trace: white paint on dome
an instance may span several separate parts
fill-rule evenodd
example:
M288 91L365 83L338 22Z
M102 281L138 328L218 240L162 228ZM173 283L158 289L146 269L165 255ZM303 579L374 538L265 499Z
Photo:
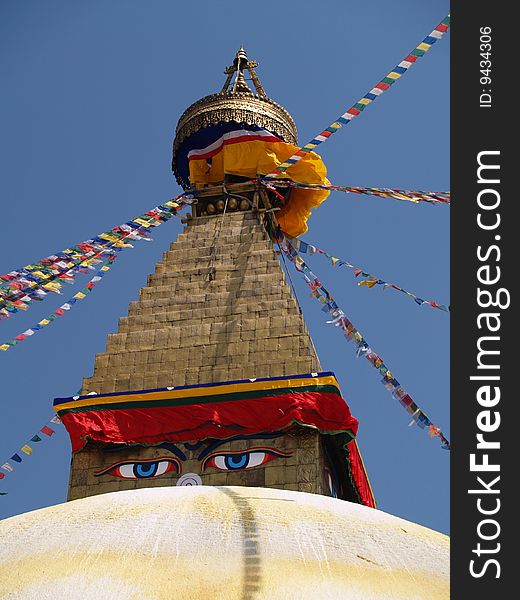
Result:
M121 491L87 498L17 516L0 522L0 598L12 600L71 600L91 598L98 600L173 600L179 599L250 600L334 599L343 600L449 600L449 539L444 535L374 509L319 495L264 488L188 486Z
M107 577L101 577L97 579L88 578L78 573L77 575L55 579L45 589L40 582L31 584L6 596L10 600L54 600L58 599L77 600L93 600L105 598L116 598L120 600L153 600L150 596L146 595L143 591L124 581L114 579Z

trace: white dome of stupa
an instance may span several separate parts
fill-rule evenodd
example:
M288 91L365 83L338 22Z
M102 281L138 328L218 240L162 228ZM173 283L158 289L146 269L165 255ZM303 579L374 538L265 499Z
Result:
M19 515L0 522L0 598L12 600L264 600L447 600L449 596L449 539L440 533L368 507L314 494L254 487L234 487L178 486L121 491L94 496Z

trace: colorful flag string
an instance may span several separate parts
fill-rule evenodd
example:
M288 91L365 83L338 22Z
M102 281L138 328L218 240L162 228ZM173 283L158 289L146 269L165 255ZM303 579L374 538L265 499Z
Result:
M361 276L366 278L358 282L358 286L363 287L372 288L377 285L382 287L382 289L390 288L400 292L413 299L418 306L427 305L445 312L449 312L449 307L438 303L432 300L425 300L410 292L394 284L372 275L364 270L346 261L333 256L320 248L296 238L291 240L291 243L294 248L301 253L305 253L310 255L319 254L328 258L333 266L345 266L353 270L355 278Z
M89 256L86 260L90 267L93 256L96 256L96 263L105 262L87 285L51 314L41 320L35 325L0 345L0 350L5 351L34 335L38 331L69 311L76 302L85 298L111 267L116 258L118 252L124 248L133 247L125 242L129 239L143 239L146 235L146 229L157 226L177 215L178 210L188 201L180 199L185 198L190 195L185 193L155 208L125 224L112 229L109 234L102 234L93 240L97 242L100 239L106 243L106 247L100 247L95 255ZM105 257L101 256L108 251L113 252Z
M185 193L164 203L129 221L100 234L93 238L16 270L0 276L0 319L7 318L21 310L27 310L33 300L42 300L50 292L61 293L62 282L73 283L76 275L94 269L93 265L100 263L105 253L133 246L127 242L135 240L149 240L147 229L157 226L170 219L187 201L189 194Z
M0 466L0 480L4 479L9 474L13 472L17 465L23 462L27 457L32 455L35 448L36 448L35 444L39 444L47 437L52 437L55 432L54 426L62 423L56 414L42 427L6 461ZM0 495L7 495L3 491Z
M345 314L315 275L309 268L289 240L281 231L277 231L276 237L282 251L304 277L311 290L311 297L315 298L323 305L322 311L328 313L331 319L327 323L334 325L342 330L346 339L354 342L357 357L364 356L370 363L382 376L382 382L386 389L391 392L394 399L398 400L412 417L411 425L416 424L422 429L427 429L430 436L439 438L444 449L450 449L450 443L439 428L434 424L413 400L385 364L383 360L370 346L366 340L350 321Z
M85 286L73 296L53 312L42 319L35 325L21 333L4 343L0 345L0 351L7 351L12 347L34 335L38 331L39 331L70 310L75 303L85 298L110 269L117 256L115 253L106 258L103 265Z
M316 184L311 184L289 180L283 180L266 177L258 180L267 187L294 187L304 189L322 189L347 193L352 193L392 198L413 203L427 202L433 204L450 204L450 192L417 191L388 188L371 188Z
M421 57L430 49L432 45L442 38L444 34L448 30L450 22L450 15L448 15L428 36L369 92L324 130L275 169L270 175L279 175L286 171L289 167L299 161L308 153L312 151L319 145L327 140L344 125L346 125L357 116L371 103L379 96L388 89Z

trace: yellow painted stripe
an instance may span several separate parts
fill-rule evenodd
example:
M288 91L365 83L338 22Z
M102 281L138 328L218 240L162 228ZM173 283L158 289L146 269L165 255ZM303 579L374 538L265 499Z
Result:
M93 405L108 405L113 403L177 399L188 397L215 396L231 393L263 390L267 391L284 388L295 388L313 385L333 385L339 388L336 378L332 376L325 377L293 379L266 381L224 385L212 387L202 387L152 392L140 392L132 394L105 396L101 395L93 395L84 399L60 404L54 407L56 411Z

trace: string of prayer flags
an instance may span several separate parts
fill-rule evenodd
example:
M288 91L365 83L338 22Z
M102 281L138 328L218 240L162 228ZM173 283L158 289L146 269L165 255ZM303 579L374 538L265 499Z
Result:
M38 331L48 325L57 318L64 315L68 311L69 311L76 302L85 298L110 269L118 254L114 253L106 257L105 263L85 286L67 301L55 310L54 312L40 320L37 324L19 334L10 340L0 345L0 351L7 351L12 347L34 335Z
M55 432L54 426L61 423L59 416L55 415L40 428L37 434L35 434L4 462L0 467L0 480L4 479L9 474L13 472L17 466L33 454L35 448L34 445L45 439L38 434L42 434L47 437L52 437ZM6 495L6 492L0 492L0 495Z
M320 248L296 238L293 238L291 243L295 249L301 253L305 253L310 255L317 254L323 255L330 260L333 266L344 266L352 269L355 277L361 277L365 278L358 282L358 286L363 287L372 288L376 286L381 286L383 290L389 288L400 292L411 298L417 305L421 306L426 305L444 312L449 312L449 307L438 303L432 300L425 300L410 292L394 284L372 275L364 270L346 261L333 256Z
M388 368L381 357L372 349L366 340L350 321L342 310L336 303L331 295L309 268L283 232L277 231L277 240L282 251L304 277L311 290L311 296L317 299L322 305L322 311L328 313L330 320L326 322L333 325L342 330L347 341L354 343L357 357L364 356L382 377L381 381L387 390L391 392L393 398L399 402L411 416L412 420L410 425L416 424L422 429L426 429L430 436L439 438L444 449L450 449L450 443L439 428L435 425L415 402Z
M450 204L451 198L450 192L422 191L407 190L388 188L373 188L316 184L302 183L284 179L283 180L266 177L258 181L271 187L295 187L303 189L322 189L347 193L352 193L390 198L416 203L425 202L433 204Z
M348 124L379 96L390 87L409 70L412 65L430 49L433 44L440 40L449 28L450 20L450 14L409 54L371 90L324 130L275 169L270 175L279 175L283 173L292 165L299 161L308 153L312 151L319 145L327 140L344 125Z
M150 240L148 230L161 224L173 217L188 201L190 194L184 193L164 203L131 220L67 249L0 276L0 320L10 317L21 310L27 310L31 302L43 300L48 293L61 293L63 283L73 284L77 275L81 273L87 273L103 260L105 254L125 248L133 248L128 242L136 240Z
M343 186L331 186L332 189L346 193L352 193L379 196L380 197L387 197L414 203L425 202L433 204L450 204L451 198L449 192L416 191L410 190L406 190L387 188L367 188Z

